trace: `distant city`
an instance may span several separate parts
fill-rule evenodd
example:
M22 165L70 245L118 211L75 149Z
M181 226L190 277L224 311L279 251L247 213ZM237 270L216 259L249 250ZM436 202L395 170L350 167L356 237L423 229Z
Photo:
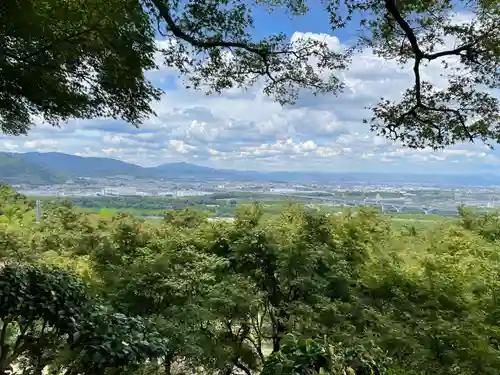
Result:
M424 186L418 186L414 184L380 184L376 185L360 184L303 184L268 182L207 181L203 182L174 182L132 179L108 178L84 179L85 183L72 181L62 184L35 186L27 184L17 184L13 186L27 196L64 198L81 197L158 197L181 198L209 196L219 193L245 193L259 195L265 194L290 199L308 198L311 202L323 205L348 206L374 206L386 211L400 212L406 210L420 211L428 213L455 214L458 205L463 205L491 209L500 207L500 187L467 187L443 188Z
M250 199L254 196L267 196L285 199L306 201L311 205L336 206L376 206L384 211L401 212L408 210L426 213L455 214L459 205L488 209L500 208L500 180L493 176L399 175L388 174L279 172L269 173L249 171L219 170L185 163L167 164L154 168L146 168L112 159L100 158L86 158L60 153L28 153L22 154L0 153L0 179L11 184L19 191L29 196L66 198L83 197L151 197L179 198L211 196L222 193L237 193Z

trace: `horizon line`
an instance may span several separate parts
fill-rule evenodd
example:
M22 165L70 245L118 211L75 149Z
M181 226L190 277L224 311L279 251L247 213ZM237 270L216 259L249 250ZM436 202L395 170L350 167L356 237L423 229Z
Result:
M452 176L461 177L482 175L485 172L476 172L478 173L469 172L464 174L441 172L443 173L431 172L432 173L419 171L413 172L384 172L362 171L347 171L343 172L335 171L329 172L297 170L285 170L259 171L251 169L241 169L221 168L194 163L186 161L180 161L160 164L155 166L147 167L137 164L112 157L104 156L85 156L67 153L59 151L27 151L23 152L15 151L0 151L0 154L27 154L31 153L46 154L58 154L77 157L87 159L102 159L113 160L145 169L153 169L168 165L183 164L220 171L224 171L249 172L261 174L284 173L293 173L316 174L326 175L345 174L387 175L405 175L436 176ZM491 176L500 177L500 174L497 175L490 173Z

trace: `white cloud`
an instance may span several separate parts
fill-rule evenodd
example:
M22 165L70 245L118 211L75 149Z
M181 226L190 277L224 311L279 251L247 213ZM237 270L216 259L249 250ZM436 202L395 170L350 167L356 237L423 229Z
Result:
M14 151L19 148L19 145L12 141L7 141L3 142L3 149L7 151Z
M168 142L169 145L172 150L181 154L187 154L191 152L192 151L196 150L196 147L188 144L182 140L177 140L173 139Z
M202 93L176 88L175 71L166 67L148 74L155 84L164 87L169 81L174 83L158 103L153 104L158 116L149 119L138 129L118 121L102 119L90 121L71 121L57 129L44 124L35 127L27 137L12 137L0 136L0 151L58 151L90 156L108 156L148 166L183 160L219 167L266 170L340 171L463 172L497 167L500 163L499 155L480 144L459 145L437 153L431 149L417 150L404 148L372 133L361 121L368 114L364 108L376 102L382 96L395 99L412 83L411 67L403 69L393 61L387 61L366 50L356 54L349 69L338 74L346 84L345 92L337 97L330 95L315 96L303 92L295 106L282 107L262 94L260 84L248 90L235 89L208 98ZM337 37L330 35L296 32L291 39L312 38L326 42L332 49L339 50L344 47ZM438 62L424 69L423 75L435 81L440 79L441 68ZM164 58L159 54L157 60L160 66ZM159 46L167 46L168 41L160 41Z
M40 140L35 140L25 141L23 144L23 148L30 149L41 149L54 148L58 146L59 146L59 142L55 140L45 139L38 139Z

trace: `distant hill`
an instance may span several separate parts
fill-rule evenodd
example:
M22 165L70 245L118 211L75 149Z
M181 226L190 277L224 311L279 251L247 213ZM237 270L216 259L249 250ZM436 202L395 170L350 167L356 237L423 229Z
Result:
M35 185L58 184L63 182L70 178L69 176L59 171L50 169L45 166L5 153L0 153L0 181L6 182L12 184L16 184L27 183Z
M197 165L184 162L174 163L163 164L159 166L148 169L151 173L160 178L170 178L193 179L193 178L200 179L240 179L244 176L245 172L217 169Z
M143 178L154 177L147 169L140 166L110 158L94 157L85 157L55 152L42 153L38 152L30 152L26 153L10 154L27 161L35 162L48 168L62 172L75 177L106 177L124 175L139 178Z
M217 172L217 170L212 168L195 165L184 162L174 163L163 164L156 167L146 168L156 175L167 174L212 174Z
M7 154L14 158L22 160L28 163L35 163L51 170L59 172L74 178L79 177L101 178L117 176L127 176L142 179L159 179L161 178L170 179L235 179L244 178L245 172L222 170L186 163L185 162L164 164L156 167L145 168L137 165L110 158L94 157L85 157L55 152L42 153L38 152L30 152L26 153L13 153Z

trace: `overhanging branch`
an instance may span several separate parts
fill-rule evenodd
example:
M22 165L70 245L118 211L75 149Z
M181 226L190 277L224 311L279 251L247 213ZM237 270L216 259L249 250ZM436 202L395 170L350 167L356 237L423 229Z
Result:
M403 18L395 0L385 0L385 6L387 11L394 19L403 31L411 46L411 49L414 55L414 65L413 63L415 105L409 110L401 115L392 128L397 127L403 124L407 116L411 116L416 120L420 122L425 122L418 114L418 110L433 112L450 113L455 116L463 129L464 133L471 143L475 139L466 124L464 115L457 109L429 105L423 102L422 97L422 85L420 73L420 66L423 59L430 60L428 61L447 56L465 56L469 61L474 62L473 51L474 43L468 43L453 49L432 53L427 53L422 51L415 33L409 23ZM437 124L427 124L435 129ZM440 129L438 129L438 139L440 136Z
M292 43L281 43L281 39L264 43L260 42L255 43L245 38L234 40L224 40L219 36L202 36L194 35L183 29L175 18L167 0L150 0L158 18L165 22L166 28L173 37L177 38L202 51L208 51L220 48L229 50L234 55L238 54L235 50L239 51L241 59L253 60L251 64L246 64L244 60L231 66L226 75L236 77L243 77L251 75L266 77L270 83L267 88L277 89L286 82L293 82L296 86L316 89L320 91L327 91L332 87L330 83L325 83L315 74L305 77L295 76L295 72L308 63L308 58L313 55L319 59L318 65L322 68L333 66L331 62L338 59L340 65L347 55L329 53L326 42L310 41L300 46ZM294 60L298 66L293 66L287 58ZM302 70L308 72L307 68Z
M184 32L175 22L170 13L170 10L167 4L162 0L151 0L157 9L161 18L165 21L169 29L176 37L181 39L196 47L203 49L210 49L219 47L228 48L239 48L254 53L263 57L273 53L266 48L254 46L247 43L218 40L214 38L211 40L207 39L203 40L198 39Z
M17 56L8 52L4 52L5 55L11 58L21 62L28 63L33 63L32 59L42 54L52 50L57 46L64 43L72 42L76 38L80 37L96 30L94 26L87 28L71 33L60 39L55 40L43 46L32 52L19 56Z

